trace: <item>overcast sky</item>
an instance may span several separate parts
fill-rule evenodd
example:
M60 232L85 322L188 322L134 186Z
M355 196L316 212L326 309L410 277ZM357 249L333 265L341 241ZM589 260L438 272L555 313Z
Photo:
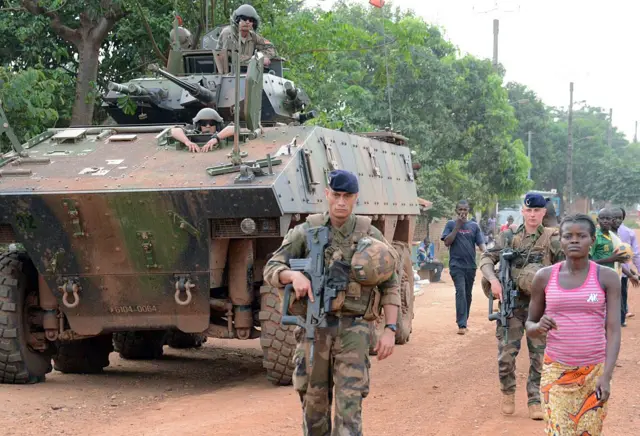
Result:
M625 133L630 141L633 137L635 121L640 119L636 106L640 97L640 85L637 78L640 74L636 53L640 48L640 2L629 0L610 0L606 2L567 0L499 0L393 0L393 4L414 11L429 22L436 23L445 29L446 37L463 52L484 58L491 58L493 47L493 18L500 19L499 60L506 68L506 81L518 81L530 87L549 105L569 106L569 82L574 81L574 101L586 100L590 105L613 109L613 124ZM334 0L307 0L307 4L330 5ZM369 0L351 0L367 5Z

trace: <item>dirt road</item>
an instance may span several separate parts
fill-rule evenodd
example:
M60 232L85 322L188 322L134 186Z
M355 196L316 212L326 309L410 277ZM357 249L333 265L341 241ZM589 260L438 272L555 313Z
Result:
M266 435L291 436L300 435L300 411L299 400L291 387L275 388L266 381L261 371L261 355L257 341L245 342L209 341L202 350L183 352L167 349L165 357L153 362L131 362L120 360L115 353L111 355L111 366L101 376L71 376L53 372L44 384L29 386L0 385L0 434L11 436L26 435L201 435L212 434L229 436ZM504 418L499 413L500 394L497 379L495 325L486 320L486 299L477 285L468 335L457 336L454 320L453 287L446 271L442 283L426 286L423 294L416 299L416 315L411 343L397 348L391 358L381 362L373 361L371 394L364 402L365 433L369 435L515 435L522 436L542 434L543 423L528 420L524 387L528 365L526 350L518 357L518 386L516 416ZM612 398L605 427L608 435L621 436L640 434L640 291L631 290L630 306L639 312L623 330L622 350L614 378Z

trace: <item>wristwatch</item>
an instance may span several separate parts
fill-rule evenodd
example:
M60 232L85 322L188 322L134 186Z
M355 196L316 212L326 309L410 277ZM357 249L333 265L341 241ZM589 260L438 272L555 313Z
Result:
M393 331L394 333L397 332L397 325L395 324L387 324L385 325L385 329L387 328Z

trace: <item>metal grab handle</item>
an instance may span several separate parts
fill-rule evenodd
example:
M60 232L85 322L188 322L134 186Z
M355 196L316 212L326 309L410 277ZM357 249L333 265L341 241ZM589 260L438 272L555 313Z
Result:
M68 297L70 293L66 291L63 295L63 303L66 307L71 309L76 307L78 306L80 302L80 298L78 293L75 289L71 294L72 294L74 299L72 303L70 303L69 304Z

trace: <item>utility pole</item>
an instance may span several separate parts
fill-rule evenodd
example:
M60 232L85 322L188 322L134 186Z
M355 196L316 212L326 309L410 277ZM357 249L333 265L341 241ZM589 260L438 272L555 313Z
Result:
M568 118L568 139L567 162L567 169L566 188L568 203L565 207L568 207L570 214L573 210L573 139L572 135L573 103L573 97L574 83L570 81L570 100Z
M528 145L527 154L530 161L530 167L528 173L528 179L531 180L531 166L532 168L531 146L532 132L530 131L528 131Z
M636 143L638 142L637 136L638 128L638 121L635 121L635 129L633 142Z
M497 68L498 64L498 46L499 24L499 20L494 18L493 23L493 64L494 68Z
M609 115L609 122L607 136L608 143L608 147L611 148L612 146L612 108L610 108Z

